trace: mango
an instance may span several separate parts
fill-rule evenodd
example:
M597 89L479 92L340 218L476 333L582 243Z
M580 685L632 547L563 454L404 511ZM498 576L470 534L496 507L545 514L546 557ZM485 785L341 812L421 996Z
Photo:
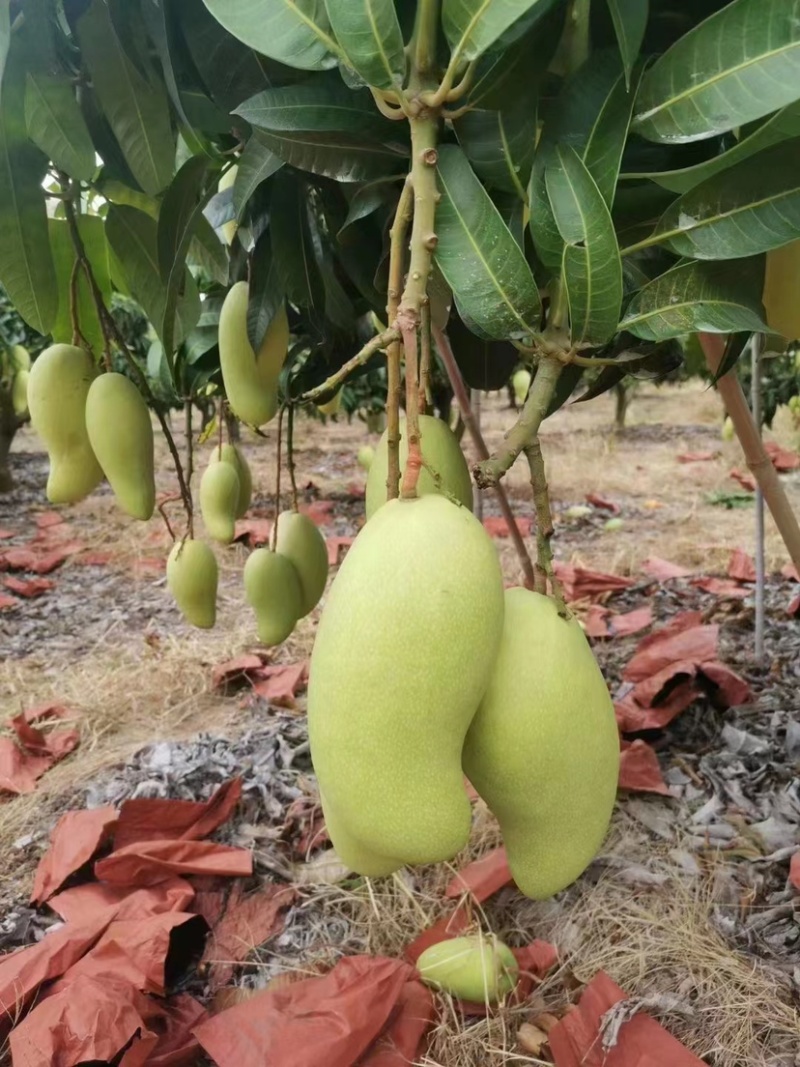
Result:
M86 398L96 373L91 357L83 348L65 344L55 344L43 351L34 362L28 381L27 398L32 426L42 440L48 453L50 466L46 493L51 503L75 503L91 493L103 478L103 472L92 450L85 421Z
M510 949L493 935L478 934L445 940L432 945L419 956L416 967L424 982L465 1001L492 1004L504 998L516 986L518 975L518 963Z
M250 505L252 497L252 474L244 452L236 444L224 444L215 446L209 460L209 465L222 461L228 463L235 469L239 479L239 496L236 511L236 518L242 518L246 513Z
M733 440L735 436L735 430L731 416L726 416L721 431L721 439L728 442Z
M214 626L216 619L216 602L218 578L218 569L216 559L210 547L200 540L188 539L182 542L176 542L169 554L166 571L168 587L185 619L198 628L209 629Z
M105 373L96 378L88 391L85 414L87 431L93 451L122 509L132 517L145 521L151 517L155 508L154 439L149 410L139 390L131 380L119 373Z
M239 281L231 288L224 300L219 319L219 351L223 382L230 407L236 416L246 423L258 427L266 425L278 411L278 378L288 350L289 334L288 320L284 304L275 314L257 354L252 350L247 331L247 311L249 296L247 282Z
M766 255L766 270L763 297L767 323L772 331L780 334L790 341L800 339L800 240L795 240L781 247L768 251Z
M422 455L428 467L439 476L440 485L425 466L420 472L417 488L418 497L438 492L449 496L471 510L472 506L472 486L468 467L457 439L445 422L432 416L421 415L419 420ZM388 432L386 430L379 441L367 478L365 502L367 520L387 501L386 483L388 472ZM401 472L405 469L408 453L405 417L400 419L400 462Z
M284 511L277 516L276 524L275 550L292 562L299 578L301 589L301 601L299 617L304 617L317 605L325 589L328 575L328 556L326 543L315 523L305 515L290 511Z
M337 854L343 863L353 871L368 877L383 877L402 867L401 861L383 857L371 852L353 838L349 834L326 801L324 794L320 795L326 829L332 840L335 836Z
M264 645L271 646L280 644L291 634L300 616L302 601L301 583L293 564L284 556L265 548L258 548L247 558L243 575L246 598L256 615L258 636Z
M12 404L15 414L19 416L24 416L28 410L28 401L27 397L29 377L29 371L23 369L17 371L13 379L11 387L11 394Z
M531 382L531 374L527 369L521 368L514 373L512 380L512 387L514 392L516 403L521 406L525 403Z
M240 483L236 469L230 464L222 462L207 466L200 481L199 497L201 512L206 530L211 538L222 543L229 544L234 540L236 516L240 500Z
M517 888L533 899L547 898L573 882L595 857L607 831L615 799L619 767L619 739L612 702L602 675L578 621L560 618L554 600L519 587L506 591L504 629L491 680L467 734L463 751L464 771L499 822Z
M317 405L319 412L328 417L337 414L341 408L341 390L337 390L333 397L328 401L322 404Z
M357 462L365 471L369 471L374 460L375 455L375 451L373 447L369 445L365 445L358 449L357 458Z
M12 345L9 352L11 367L18 372L21 371L30 371L31 367L31 360L28 350L22 345Z
M330 588L321 617L311 660L308 717L312 759L320 787L345 832L371 854L393 858L400 864L432 863L451 858L466 844L472 818L460 764L464 736L490 678L502 632L503 580L492 541L471 513L436 494L414 499L389 501L360 532ZM333 847L347 851L347 842L338 842L333 826Z
M234 165L221 177L218 183L218 192L222 192L234 185L238 172L238 165ZM234 218L222 224L220 228L226 243L230 246L236 236L238 225Z

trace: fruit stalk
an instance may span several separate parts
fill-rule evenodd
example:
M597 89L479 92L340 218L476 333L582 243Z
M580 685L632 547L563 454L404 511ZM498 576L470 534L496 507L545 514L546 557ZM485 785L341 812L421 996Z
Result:
M398 497L400 477L399 447L400 443L399 419L401 378L401 335L395 324L402 292L405 258L405 239L412 212L413 191L409 175L403 186L390 232L390 259L387 295L387 319L393 330L393 339L387 350L387 391L386 408L388 449L387 490L387 499Z
M490 454L473 412L468 393L453 353L449 340L443 330L434 325L433 334L436 345L443 362L456 398L463 423L469 431L478 452L482 460L488 459ZM501 513L506 521L524 576L524 585L533 590L535 581L534 568L503 485L499 481L494 487Z
M513 465L519 455L538 435L539 428L547 413L563 364L554 356L542 355L526 401L518 419L505 436L505 444L488 458L476 464L472 470L479 488L494 487Z
M757 482L794 565L800 570L800 527L771 460L767 454L738 378L734 368L717 380L716 385L726 410L731 419L744 453L746 463ZM698 336L705 355L707 364L712 374L716 374L721 363L725 349L725 336L701 332Z
M538 434L531 443L525 447L525 452L529 466L536 518L537 557L535 591L546 595L548 580L550 584L559 615L566 618L567 611L561 587L554 573L551 540L554 532L545 465Z
M281 511L281 447L283 416L285 405L282 405L278 413L277 428L276 463L275 506L275 517L270 535L269 546L272 551L274 551L277 537L278 517Z
M291 508L294 513L298 512L298 494L294 456L294 444L293 440L294 424L294 405L289 404L288 408L287 429L287 466L290 480L291 494Z
M430 392L431 361L432 357L431 346L431 327L430 304L425 302L421 309L420 342L420 356L418 402L420 414L426 414Z

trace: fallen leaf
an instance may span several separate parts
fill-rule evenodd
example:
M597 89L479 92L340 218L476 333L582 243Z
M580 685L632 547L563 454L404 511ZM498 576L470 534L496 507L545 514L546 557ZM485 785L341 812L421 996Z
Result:
M756 579L756 570L754 560L743 550L738 548L733 550L728 565L727 573L729 578L742 582L754 582Z
M226 782L217 789L208 800L201 802L155 798L137 798L125 801L122 805L114 835L114 849L119 850L138 842L160 840L197 840L208 836L229 819L241 797L242 789L241 779L237 778Z
M589 493L585 495L585 500L594 507L608 511L613 514L618 514L621 508L616 504L595 493Z
M334 567L339 565L341 549L350 547L355 539L349 536L333 536L326 539L329 566Z
M212 685L215 689L231 685L232 683L247 682L251 681L252 672L260 669L264 661L261 655L253 653L245 653L216 665L212 670Z
M737 468L733 468L729 473L729 477L734 480L744 489L753 493L756 488L756 480L751 474L742 472Z
M37 866L31 900L35 904L42 904L58 890L68 878L89 862L101 846L109 837L117 817L117 811L112 805L92 809L66 812L57 822L51 834L49 847Z
M500 538L505 538L510 536L510 532L509 525L506 519L502 517L488 516L483 521L484 528L491 537ZM531 519L524 517L516 517L516 523L520 533L524 537L529 535L531 528Z
M445 898L455 898L468 894L480 904L514 880L509 867L505 847L498 847L479 859L470 863L456 874L448 884L445 890Z
M414 975L407 963L382 957L354 956L342 958L329 973L264 992L201 1023L195 1031L200 1044L218 1067L252 1067L269 1062L294 1067L352 1067L370 1048L390 1020L406 984Z
M338 884L348 878L352 874L352 869L341 861L334 848L330 848L318 853L312 858L301 863L294 864L292 868L292 883L297 886L328 885Z
M642 571L660 581L666 581L677 578L688 577L691 573L688 569L669 561L656 557L649 557L641 566Z
M297 895L293 886L266 884L258 891L247 896L237 896L230 900L221 920L215 925L200 962L208 966L210 973L210 989L214 991L227 983L234 973L235 963L242 961L256 948L283 929L284 921L281 913L293 903Z
M654 749L640 738L632 742L622 741L618 788L634 792L648 792L671 796L671 792L663 778Z
M417 1054L424 1036L432 1024L435 1016L434 1000L431 991L419 980L412 978L406 982L402 988L393 1013L387 1026L364 1057L359 1060L359 1067L409 1067L417 1058Z
M95 864L95 877L112 885L151 886L174 875L203 874L246 877L252 874L252 854L247 850L205 841L177 840L139 842L117 850Z
M713 461L720 455L720 451L708 451L704 452L688 452L676 455L676 458L679 463L684 464L699 462Z

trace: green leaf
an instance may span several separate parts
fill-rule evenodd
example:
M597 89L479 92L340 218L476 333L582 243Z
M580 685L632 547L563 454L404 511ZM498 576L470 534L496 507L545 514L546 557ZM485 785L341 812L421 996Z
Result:
M272 253L271 237L268 231L259 238L252 255L247 316L248 333L253 350L258 352L267 331L277 312L284 303L284 290L280 280L280 274L275 257Z
M398 125L380 115L368 90L349 90L337 75L317 76L299 84L274 88L261 92L240 104L235 112L253 125L272 134L306 132L326 133L332 131L388 142L398 141L402 135Z
M665 244L676 253L698 259L733 259L756 254L784 244L800 236L800 137L773 146L698 185L674 202L666 211L659 222L651 243Z
M325 297L324 285L316 261L313 240L308 217L308 192L304 183L282 170L275 176L270 209L271 222L270 226L272 257L277 265L279 281L290 301L301 308L306 308L321 321L324 315Z
M95 149L84 118L76 99L72 84L66 76L44 74L38 71L28 71L25 95L25 114L28 136L56 166L74 178L87 182L91 180L96 170Z
M233 187L232 198L236 219L240 220L248 202L258 186L283 166L283 160L264 144L260 131L254 129L238 162L236 176Z
M92 5L78 22L78 33L83 57L88 67L95 92L133 175L144 192L154 196L167 186L172 175L175 152L175 139L171 128L168 99L163 84L145 80L127 56L116 34L106 6L101 0L93 0Z
M228 285L229 262L227 249L203 214L194 221L193 234L187 254L187 261L190 267L198 268L212 280L221 285Z
M500 36L532 8L544 0L443 0L442 11L442 22L446 38L451 50L452 61L471 61L477 58L495 43Z
M325 0L328 16L334 33L349 65L367 83L377 88L390 89L401 85L405 74L406 63L403 38L393 0Z
M763 289L764 259L760 256L752 259L723 262L691 262L679 265L651 282L637 293L629 305L620 326L641 339L662 340L697 331L725 333L743 331L758 332L767 331L761 297Z
M562 274L569 301L571 339L574 344L582 342L605 343L617 332L623 292L622 269L614 226L609 209L587 167L571 147L562 144L557 150L560 168L546 172L547 188L557 225L564 243Z
M399 147L390 147L349 135L332 131L325 133L300 133L275 135L263 131L261 135L262 144L285 162L296 168L343 182L364 181L384 176L402 166L408 154L406 150Z
M631 73L639 54L647 24L649 13L649 0L607 0L625 72L626 85L630 86Z
M397 183L404 179L401 174L378 179L372 182L366 183L355 190L350 199L347 214L338 231L340 235L348 227L362 219L366 218L397 199L396 194Z
M16 310L32 328L44 334L48 333L57 312L58 296L53 260L49 241L44 191L41 184L46 170L46 158L28 141L24 118L24 71L15 63L8 65L3 82L2 103L0 107L0 280Z
M541 306L537 287L522 251L472 169L462 150L453 145L442 145L439 150L437 173L441 200L438 207L436 221L438 240L435 255L438 267L453 291L455 300L461 314L475 324L487 339L507 340L513 336L534 334L539 330Z
M106 235L125 284L159 335L162 329L167 298L167 293L158 267L158 224L147 215L131 207L111 205L106 222ZM200 313L200 302L196 286L189 272L185 270L183 294L178 301L174 340L176 346L195 325Z
M465 382L470 388L484 390L500 390L507 382L520 360L519 352L510 342L496 341L488 341L478 336L468 328L456 312L451 311L447 326L447 335L460 370Z
M649 140L666 143L681 143L711 137L753 121L800 98L800 3L796 0L734 0L683 36L644 75L636 103L633 130Z
M0 0L0 84L2 83L11 41L10 12L10 6L11 0Z
M261 0L204 0L205 5L218 22L235 37L259 53L298 69L319 70L336 66L338 49L330 33L331 29L323 0L270 0L266 4Z
M53 342L71 343L73 334L70 305L71 281L76 256L68 224L65 220L51 218L48 222L50 239L58 282L59 301L58 312L51 331ZM96 282L106 304L110 305L112 290L109 251L103 219L97 216L80 215L77 219L78 230ZM79 270L77 278L77 311L80 330L96 357L103 351L104 339L92 293L83 270Z
M153 219L158 219L159 205L156 200L115 180L107 179L98 183L98 190L110 203L132 207L148 215Z
M531 171L536 145L536 102L532 97L520 94L513 96L507 108L498 111L472 110L454 123L456 134L476 173L488 184L515 194L523 201L527 200L526 190Z

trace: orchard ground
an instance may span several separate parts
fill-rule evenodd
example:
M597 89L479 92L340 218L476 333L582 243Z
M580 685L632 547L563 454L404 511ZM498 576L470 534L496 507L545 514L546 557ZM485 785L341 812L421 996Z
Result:
M716 1067L796 1063L799 940L782 864L757 867L759 926L747 901L740 850L686 844L698 832L687 804L662 797L621 797L610 837L599 860L579 883L554 901L533 905L508 888L486 903L486 920L500 935L549 938L562 950L563 964L526 1005L466 1026L455 1016L442 1019L423 1064L456 1065L547 1062L516 1046L517 1029L540 1012L564 1009L569 971L584 982L602 967L632 996L654 998L647 1008L694 1051ZM163 566L170 541L158 514L146 525L124 518L106 487L63 513L71 537L86 547L52 574L53 589L0 614L0 693L4 719L39 703L58 702L74 712L82 737L77 752L44 775L35 792L0 803L1 914L27 900L35 867L55 818L68 808L85 806L86 791L123 774L136 750L157 741L191 744L199 732L229 739L260 738L265 727L279 731L288 714L211 687L213 666L256 647L255 628L240 586L246 547L216 548L221 575L217 628L206 633L184 625L164 585ZM708 497L742 491L728 472L745 468L738 444L721 441L722 413L717 395L697 382L679 386L641 386L630 405L628 429L614 435L612 398L563 409L544 426L542 435L556 517L555 556L596 570L637 577L646 558L659 556L701 574L725 574L732 549L753 550L754 508L713 505ZM800 640L784 609L797 587L777 577L769 585L768 664L752 663L752 599L720 602L695 590L661 591L652 600L657 624L677 611L698 607L722 626L722 659L750 680L756 698L739 717L714 712L703 702L684 713L660 750L663 769L680 763L688 752L713 761L722 749L721 730L727 721L762 738L767 779L781 776L775 730L800 717ZM366 886L311 871L300 879L307 925L294 941L295 919L277 944L258 947L241 981L248 984L342 950L393 954L444 911L442 891L454 869L442 866ZM364 472L356 466L355 453L368 437L363 423L341 417L325 426L300 418L295 429L297 477L302 502L322 502L325 537L352 537L362 521ZM0 527L15 533L0 546L21 544L35 534L37 514L53 510L44 499L46 457L28 428L13 444L16 491L0 499ZM256 489L250 518L274 515L274 432L266 441L244 435ZM641 635L596 643L597 655L613 687ZM270 659L293 664L310 655L319 608ZM482 424L490 449L511 421L504 392L484 398ZM618 506L622 527L609 532L603 508L576 519L563 514L592 493ZM529 520L532 510L526 472L521 461L505 481L518 516ZM499 843L492 820L479 810L471 857ZM768 517L767 572L776 573L789 559ZM786 412L781 411L769 436L788 448L799 444ZM508 583L520 580L514 549L507 538L496 540ZM159 491L174 492L176 482L158 434ZM782 477L794 507L800 513L800 470ZM644 591L625 592L621 611L648 603ZM770 927L769 909L777 910L775 923L789 921L787 940ZM290 718L302 735L303 694ZM485 494L484 516L499 514L491 494ZM709 453L713 458L679 463L678 455ZM197 450L196 468L204 466L211 444ZM173 420L179 447L186 447L177 413ZM288 477L283 473L283 506L288 505ZM167 506L180 529L180 506ZM127 788L140 785L131 769Z

